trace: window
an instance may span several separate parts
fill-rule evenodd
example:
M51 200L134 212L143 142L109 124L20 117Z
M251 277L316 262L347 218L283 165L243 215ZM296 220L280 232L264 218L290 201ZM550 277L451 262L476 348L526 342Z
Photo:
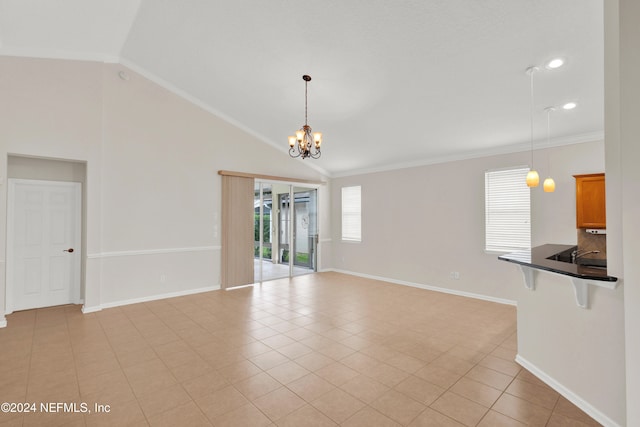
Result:
M530 191L525 182L529 167L520 167L509 169L493 170L485 172L485 233L486 237L485 250L489 251L506 252L516 250L529 249L531 245L530 204Z
M342 240L347 241L352 241L361 242L361 186L342 187Z

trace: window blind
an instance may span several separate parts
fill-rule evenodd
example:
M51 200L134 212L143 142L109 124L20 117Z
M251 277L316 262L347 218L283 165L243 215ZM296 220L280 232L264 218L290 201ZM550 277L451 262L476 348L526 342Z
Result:
M342 187L342 240L361 242L361 186Z
M526 177L529 167L519 167L515 168L486 171L485 176L485 250L489 251L506 252L516 250L529 249L531 245L530 200L530 191L526 184Z

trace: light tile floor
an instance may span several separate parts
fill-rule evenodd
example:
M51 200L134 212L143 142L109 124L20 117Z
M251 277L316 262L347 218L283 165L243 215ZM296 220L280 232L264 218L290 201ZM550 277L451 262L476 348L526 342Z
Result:
M244 426L489 426L593 426L598 424L513 361L516 354L516 316L514 307L334 273L322 273L275 281L231 291L219 291L120 307L83 316L77 305L18 312L8 316L8 327L0 330L0 401L19 403L35 402L36 413L0 413L0 426ZM59 402L76 405L79 412L84 402L92 413L70 412L54 405ZM58 412L42 413L40 403L51 403ZM94 404L108 405L110 413L96 413Z

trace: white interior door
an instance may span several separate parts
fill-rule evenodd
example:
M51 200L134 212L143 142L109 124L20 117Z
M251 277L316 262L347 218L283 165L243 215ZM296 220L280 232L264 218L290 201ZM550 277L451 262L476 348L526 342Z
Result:
M8 191L7 276L7 314L12 311L74 303L80 303L81 253L81 183L14 179L10 179Z

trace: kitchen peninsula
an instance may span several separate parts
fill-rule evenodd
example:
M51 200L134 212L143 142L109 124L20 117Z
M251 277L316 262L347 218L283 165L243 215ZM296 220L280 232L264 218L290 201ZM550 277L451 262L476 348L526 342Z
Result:
M577 247L572 245L546 244L526 250L518 251L498 256L500 260L518 264L522 271L526 287L531 290L535 290L534 271L539 270L566 276L570 278L576 292L576 300L578 305L583 308L588 308L588 285L593 285L613 289L617 288L618 278L607 275L606 261L576 257Z

